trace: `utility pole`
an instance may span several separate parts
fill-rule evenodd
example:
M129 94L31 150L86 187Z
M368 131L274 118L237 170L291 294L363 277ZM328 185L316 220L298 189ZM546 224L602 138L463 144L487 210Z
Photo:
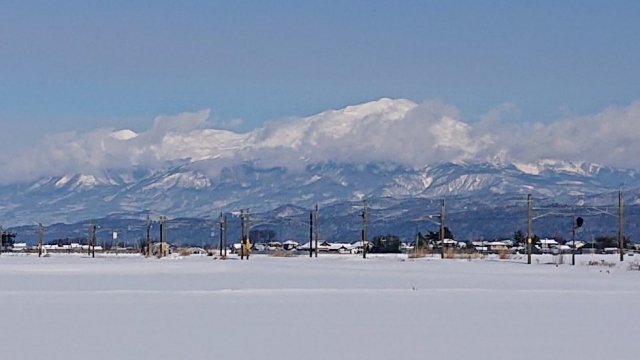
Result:
M445 220L445 203L444 199L442 200L441 201L440 222L440 242L441 254L441 258L444 259L444 248L445 228L444 222Z
M43 227L41 223L39 223L38 234L38 256L40 257L42 256L42 252L43 244L42 245L43 239Z
M93 230L92 231L93 224L91 220L88 226L87 244L88 250L87 255L90 256L91 254L91 245Z
M532 195L528 193L527 198L527 241L527 264L531 264L532 259L532 202Z
M310 258L313 257L314 250L313 247L313 222L314 216L313 211L310 211L309 216L309 254Z
M573 216L572 225L572 266L575 266L575 254L576 250L575 243L575 237L576 229L581 228L584 222L584 220L581 216L576 218L574 214Z
M319 211L318 204L316 204L315 209L315 217L314 221L315 227L314 226L315 234L315 256L317 259L318 255L318 241L319 235L318 237L319 227L318 221L319 215Z
M623 208L624 204L623 200L622 189L620 189L618 195L618 200L619 204L618 209L619 230L618 235L618 240L620 259L621 262L624 261L624 215Z
M145 256L148 257L150 256L150 236L151 222L149 214L147 215L146 228L146 236L145 243L146 241L145 250Z
M250 210L248 207L246 210L246 240L245 242L246 258L248 261L250 254L250 249L251 245L250 238Z
M575 237L576 223L576 219L575 214L572 218L572 266L575 266Z
M244 239L245 235L244 233L245 229L244 222L244 211L242 208L240 211L240 225L241 229L240 240L240 250L241 260L244 260Z
M159 256L160 258L164 256L164 244L165 238L164 240L165 225L165 221L166 217L164 216L160 216L160 226L159 224L160 230L160 245Z
M223 239L224 226L223 219L223 214L221 211L219 218L219 233L220 231L219 238L219 256L222 257Z
M227 254L227 242L228 238L227 233L228 235L227 217L228 216L224 215L223 222L224 233L223 242L224 254L224 258L226 258Z
M368 217L367 200L363 200L363 211L362 215L363 219L362 237L363 255L363 259L366 259L367 251L367 233Z
M94 224L92 226L92 232L91 241L92 247L91 245L92 251L92 258L95 258L95 248L97 240L96 235L96 230L97 226L98 225Z

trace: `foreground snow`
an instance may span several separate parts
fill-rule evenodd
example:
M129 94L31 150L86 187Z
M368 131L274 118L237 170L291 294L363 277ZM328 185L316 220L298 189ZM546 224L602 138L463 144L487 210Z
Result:
M627 270L626 264L613 267L587 266L590 256L578 257L578 267L550 265L551 258L540 258L529 267L520 261L410 259L400 256L385 256L363 260L356 256L322 256L317 259L256 256L249 261L230 260L220 261L205 257L154 259L121 256L92 259L79 256L53 256L49 258L0 256L0 322L0 336L3 340L2 359L405 359L634 359L640 357L640 346L636 333L640 323L635 314L640 303L640 272ZM614 256L602 259L616 261Z

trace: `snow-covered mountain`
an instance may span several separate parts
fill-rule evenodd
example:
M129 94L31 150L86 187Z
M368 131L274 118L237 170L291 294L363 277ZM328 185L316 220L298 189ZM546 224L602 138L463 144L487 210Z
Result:
M70 222L118 213L136 213L145 211L172 216L208 217L215 212L250 207L257 211L266 211L288 204L307 208L318 202L323 206L365 199L456 198L461 208L472 203L490 205L510 204L530 193L539 198L551 198L559 202L572 203L615 191L622 183L629 190L640 186L640 178L636 171L596 165L585 161L573 162L547 158L530 161L500 141L493 135L501 129L483 129L483 125L471 125L461 121L456 110L440 103L416 104L407 100L382 99L377 101L324 112L313 116L276 121L247 133L207 128L208 111L181 115L174 118L159 117L150 131L138 133L129 130L101 131L51 145L32 159L17 156L15 166L29 170L30 161L46 161L46 174L0 186L0 222L6 225L39 222Z
M148 210L173 217L209 217L215 212L249 207L256 211L266 211L288 204L309 208L318 203L323 206L364 199L383 198L402 200L409 198L457 198L455 206L463 207L475 202L493 206L513 204L515 200L522 200L528 192L539 198L552 198L558 202L570 203L613 191L623 182L628 187L640 187L640 180L635 171L593 166L566 164L538 164L537 173L525 172L515 165L499 165L488 163L442 163L418 169L390 163L347 164L335 163L317 163L295 171L280 167L264 169L248 163L222 169L218 175L212 176L202 169L207 166L198 162L189 162L164 172L138 171L134 174L74 175L48 178L29 184L16 184L2 187L0 213L4 224L68 222L99 217L114 213L134 213Z

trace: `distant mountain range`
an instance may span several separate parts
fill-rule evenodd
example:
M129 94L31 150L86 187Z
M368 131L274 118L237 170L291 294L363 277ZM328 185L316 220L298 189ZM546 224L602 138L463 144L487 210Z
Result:
M503 151L496 154L486 151L490 141L470 139L468 125L456 120L444 110L436 114L413 114L418 105L406 100L381 99L375 102L325 112L307 118L284 120L244 134L221 130L193 128L181 129L181 122L200 124L200 117L209 115L197 113L173 123L157 120L154 129L140 135L128 129L106 133L95 139L60 145L63 150L93 166L77 166L78 172L68 172L69 166L51 170L54 174L0 185L0 224L4 226L25 226L28 234L34 224L80 223L99 218L119 228L139 227L146 215L185 219L193 226L195 219L210 219L220 212L233 212L245 207L282 227L287 218L294 218L319 203L326 222L328 236L335 238L357 234L358 221L354 216L363 199L368 199L373 213L377 213L388 232L399 226L402 233L410 234L418 219L438 210L438 200L445 199L454 219L464 213L470 224L461 227L466 235L503 235L506 230L472 218L483 218L478 212L493 213L492 217L521 211L527 193L532 193L536 203L574 205L604 205L616 203L617 190L624 184L626 204L631 208L639 202L640 175L637 171L587 163L547 159L530 162L517 161ZM414 130L425 133L417 138L406 135Z
M106 172L100 177L92 175L77 175L47 178L31 183L7 185L0 188L0 216L5 226L38 223L74 222L114 214L143 213L149 211L153 214L174 217L208 218L221 211L227 212L249 207L256 212L264 212L288 204L310 209L317 203L322 207L348 202L388 198L400 202L412 199L457 199L450 204L456 208L464 208L471 204L482 204L490 207L507 206L526 199L526 193L532 193L534 197L563 204L606 204L616 202L613 193L623 184L632 190L640 186L640 179L636 171L582 164L578 165L556 162L530 165L524 170L521 165L481 163L444 163L417 169L390 163L351 164L321 163L310 165L299 171L293 171L280 167L261 169L249 163L223 169L218 178L212 179L201 169L202 163L189 163L164 171L138 170L128 173ZM632 196L629 203L637 202L637 196Z

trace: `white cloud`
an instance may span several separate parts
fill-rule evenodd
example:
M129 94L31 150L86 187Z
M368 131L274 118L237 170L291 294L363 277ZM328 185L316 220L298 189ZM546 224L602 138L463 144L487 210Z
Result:
M82 134L71 132L52 135L34 149L0 159L1 181L5 183L42 177L79 173L100 175L104 170L130 169L135 166L158 168L176 160L204 161L197 168L208 169L212 176L223 167L249 160L262 166L279 166L299 168L311 162L330 161L358 162L379 161L395 162L418 167L436 162L461 160L480 161L499 158L504 161L533 162L543 159L556 159L575 162L584 161L623 167L640 168L640 127L640 101L621 107L611 107L593 115L562 118L550 124L534 123L516 123L508 120L519 115L518 109L510 104L502 105L484 115L476 122L465 122L456 108L436 99L417 104L405 100L382 99L375 102L329 111L307 118L289 118L267 123L264 127L245 133L212 129L209 122L210 110L157 117L152 128L139 134L126 130L100 129ZM239 125L240 121L233 121L225 126Z

